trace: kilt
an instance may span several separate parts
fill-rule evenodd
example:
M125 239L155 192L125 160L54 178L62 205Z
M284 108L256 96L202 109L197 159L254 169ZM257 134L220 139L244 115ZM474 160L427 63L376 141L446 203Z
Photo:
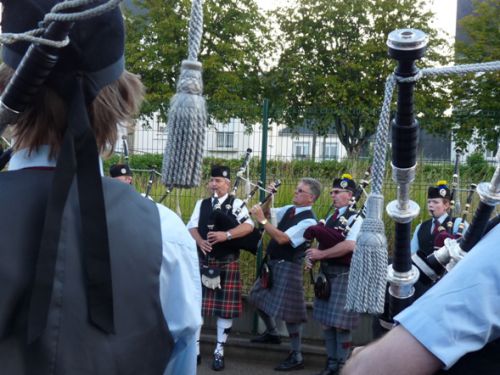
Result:
M240 316L242 309L240 272L239 261L238 259L230 261L218 260L209 257L208 266L221 269L220 278L221 276L221 289L209 289L202 285L202 316L215 316L223 318L235 318ZM200 267L207 264L206 260L200 261Z
M288 323L300 323L306 321L306 308L304 298L303 278L302 265L287 261L281 260L271 260L268 264L272 273L272 287L268 289L261 288L260 279L256 280L250 292L249 297L249 302L273 318L278 318Z
M321 323L326 326L349 330L356 328L359 323L359 313L350 312L344 309L346 303L349 266L339 265L330 265L326 274L330 281L331 291L329 299L325 300L315 298L313 306L313 319Z

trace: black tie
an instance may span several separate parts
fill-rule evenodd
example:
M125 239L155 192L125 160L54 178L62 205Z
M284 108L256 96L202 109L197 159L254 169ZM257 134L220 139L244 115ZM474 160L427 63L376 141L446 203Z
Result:
M215 208L217 204L218 206L219 202L219 201L217 197L215 197L214 199L213 197L212 207Z

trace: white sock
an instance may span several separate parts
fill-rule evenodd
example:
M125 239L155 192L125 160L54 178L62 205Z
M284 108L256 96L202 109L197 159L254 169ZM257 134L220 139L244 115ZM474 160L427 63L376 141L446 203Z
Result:
M224 346L227 340L230 329L232 326L232 319L217 318L217 345L215 350L214 353L217 352L222 355L224 355Z

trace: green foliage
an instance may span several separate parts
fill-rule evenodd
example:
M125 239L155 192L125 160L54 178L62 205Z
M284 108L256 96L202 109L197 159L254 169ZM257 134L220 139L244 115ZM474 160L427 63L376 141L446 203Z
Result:
M473 180L480 180L483 176L491 174L492 169L493 171L493 166L490 166L488 162L485 159L482 153L478 151L473 153L467 157L467 167Z
M482 74L472 74L457 77L453 87L454 111L454 137L458 144L464 147L472 141L484 149L495 151L499 141L500 123L500 71ZM459 24L466 35L466 39L456 41L456 58L458 64L479 63L500 60L500 30L499 26L500 10L498 0L485 0L483 1L473 1L474 12L460 20Z
M266 55L265 46L266 36L268 32L265 18L260 13L254 0L208 0L203 3L204 19L204 27L199 60L203 64L204 90L213 120L226 121L232 117L238 117L247 123L254 122L260 115L258 108L247 103L261 103L260 60ZM140 75L147 88L146 103L142 110L142 115L151 116L158 110L162 120L166 121L169 100L175 92L175 86L180 70L181 61L186 58L188 49L188 26L191 4L189 0L170 1L160 0L134 1L140 12L136 14L128 13L126 19L127 33L126 56L129 70Z
M335 131L349 155L357 155L375 131L383 96L386 77L393 71L395 63L387 57L386 36L395 29L411 27L421 29L429 35L430 43L426 57L419 65L426 66L437 63L444 64L449 58L444 52L447 46L443 39L439 38L430 24L432 13L424 10L425 1L403 0L298 0L296 4L277 10L271 14L277 21L280 31L275 38L276 48L280 53L278 65L265 76L266 95L272 100L271 115L274 121L284 123L293 128L307 128L313 130L318 137ZM435 83L443 82L441 78L437 80L424 82L416 93L416 105L419 110L418 116L423 119L440 117L449 105L444 87Z

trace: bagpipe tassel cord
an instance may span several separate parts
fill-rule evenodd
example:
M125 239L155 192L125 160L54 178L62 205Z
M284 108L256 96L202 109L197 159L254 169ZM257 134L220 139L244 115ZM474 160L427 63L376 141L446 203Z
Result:
M393 74L388 77L385 86L385 95L376 135L376 142L374 148L374 160L372 168L373 179L371 192L367 199L366 208L366 216L361 226L360 233L356 242L356 247L352 257L348 283L346 309L357 312L378 313L383 312L386 284L387 262L387 243L382 215L382 210L384 203L384 198L382 194L382 187L385 171L386 147L388 135L388 128L392 96L396 81Z
M167 142L163 160L162 181L166 186L188 188L200 185L201 177L202 161L207 119L206 101L203 96L202 67L201 63L197 61L203 29L203 19L202 0L193 0L189 25L188 52L188 59L182 62L180 76L177 85L177 91L171 100L167 125Z

